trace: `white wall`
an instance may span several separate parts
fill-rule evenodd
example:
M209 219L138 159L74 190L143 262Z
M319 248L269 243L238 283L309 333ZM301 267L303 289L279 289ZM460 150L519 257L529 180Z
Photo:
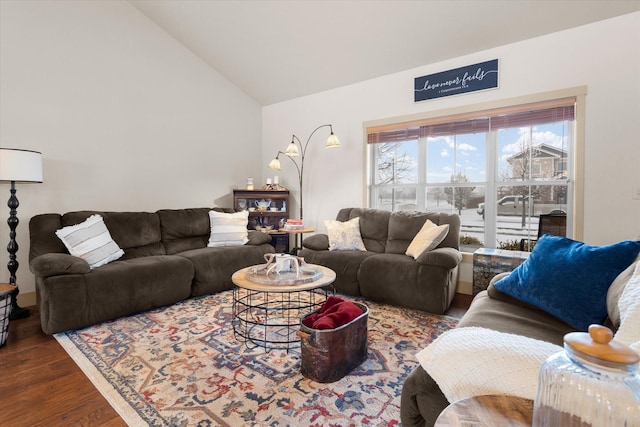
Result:
M32 215L47 212L61 213L79 209L150 211L165 208L232 206L231 189L244 186L247 177L261 169L261 107L126 2L106 1L4 1L0 2L0 147L38 150L43 153L44 184L18 185L18 259L20 266L17 275L22 294L34 291L34 279L28 268L28 222ZM0 224L0 281L8 282L8 226ZM0 185L0 218L8 218L9 185L4 183Z
M640 235L640 200L632 200L631 188L640 184L640 12L605 21L437 63L314 95L268 106L263 109L263 166L280 149L284 149L292 132L305 137L319 124L331 122L343 145L338 151L324 150L322 138L313 137L313 150L307 160L309 173L305 175L305 223L324 233L323 219L333 219L340 207L363 206L364 192L365 160L363 154L363 122L373 120L474 104L584 85L589 86L586 101L586 123L584 241L593 244L606 244ZM413 82L416 77L494 59L500 59L499 89L415 103L413 99ZM281 178L291 185L294 168L283 160ZM462 280L471 281L470 269L466 268ZM419 49L420 40L415 46L398 48ZM273 173L265 167L263 173L268 176ZM333 66L348 67L348 62Z

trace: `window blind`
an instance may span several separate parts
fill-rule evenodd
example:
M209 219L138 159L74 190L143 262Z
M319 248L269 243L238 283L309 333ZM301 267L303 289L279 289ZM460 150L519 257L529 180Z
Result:
M454 116L441 117L367 128L367 142L371 144L415 140L421 137L433 137L486 132L499 129L518 127L525 127L575 119L575 97L562 99L503 108Z

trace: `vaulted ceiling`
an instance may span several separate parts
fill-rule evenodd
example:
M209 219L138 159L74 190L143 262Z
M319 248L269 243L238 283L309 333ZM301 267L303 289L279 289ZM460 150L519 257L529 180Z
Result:
M220 73L262 105L268 105L495 47L512 43L640 10L640 0L425 0L421 1L357 0L328 1L292 0L281 1L263 0L226 1L222 0L128 0L132 5ZM571 55L571 52L558 52L558 55Z

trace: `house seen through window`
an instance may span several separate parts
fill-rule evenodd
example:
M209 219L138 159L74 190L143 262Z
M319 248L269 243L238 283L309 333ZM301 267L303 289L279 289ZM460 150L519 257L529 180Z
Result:
M458 213L461 217L461 250L470 251L482 247L528 250L537 238L541 217L564 216L562 225L552 230L552 234L571 236L567 224L571 224L573 182L573 156L575 133L575 98L569 98L451 116L439 117L367 128L367 141L369 161L368 186L370 207L389 210L414 210Z

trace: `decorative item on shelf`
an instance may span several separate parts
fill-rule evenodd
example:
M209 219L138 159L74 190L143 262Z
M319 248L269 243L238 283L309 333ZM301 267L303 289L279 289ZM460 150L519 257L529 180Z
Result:
M247 178L246 190L254 190L254 183L253 178L249 177L250 178Z
M271 200L267 200L261 199L262 200L257 200L254 202L256 207L257 207L258 211L262 212L267 211L269 207L271 204Z
M288 190L284 187L276 183L269 183L264 186L260 189L267 191L285 191Z
M268 167L277 171L281 170L281 166L278 155L283 154L289 158L295 165L298 173L299 189L299 210L300 218L303 219L303 185L304 163L307 147L311 139L315 132L324 127L330 127L330 135L327 140L326 145L327 148L335 148L340 147L340 143L337 137L334 135L331 124L326 124L318 127L311 133L304 146L298 137L294 134L290 143L285 152L279 151L274 159L269 163ZM296 162L292 157L300 157L300 162Z
M283 228L286 230L295 230L302 229L304 228L303 221L304 220L298 219L287 219L285 223Z
M0 148L0 182L10 182L10 197L7 204L10 210L10 215L7 221L10 229L9 237L10 241L7 247L9 254L9 260L7 267L10 273L10 284L16 284L16 274L19 264L16 258L16 254L18 250L18 245L16 239L16 229L19 223L17 215L17 210L19 203L16 194L15 183L43 183L42 164L42 156L40 152L20 149ZM18 306L17 301L19 291L18 287L15 292L11 293L11 307L12 305L11 319L17 319L30 316L29 310Z

